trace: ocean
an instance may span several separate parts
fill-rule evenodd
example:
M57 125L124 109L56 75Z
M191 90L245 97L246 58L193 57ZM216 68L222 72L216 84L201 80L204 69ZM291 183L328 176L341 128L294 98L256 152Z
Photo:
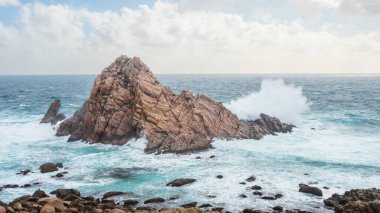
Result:
M123 146L117 146L97 144L91 145L81 142L66 143L67 137L54 137L56 126L38 123L54 99L60 99L62 103L62 112L67 116L71 116L88 98L95 76L0 76L0 186L7 184L16 184L20 185L38 183L27 188L4 189L0 191L0 201L8 202L19 196L31 193L40 188L48 192L58 188L77 188L84 195L100 196L106 191L120 191L131 192L126 196L143 200L147 198L158 197L168 198L178 196L176 200L165 202L164 207L176 206L195 201L200 205L206 203L235 212L248 208L268 210L277 205L281 205L286 209L300 209L315 212L330 212L324 207L323 200L333 194L356 188L380 188L380 76L372 75L157 75L159 80L177 93L186 88L198 94L205 94L223 103L241 119L255 119L261 111L297 126L291 134L280 134L276 136L267 136L260 140L234 140L230 141L214 140L212 149L202 152L184 155L167 154L157 155L144 153L145 139L133 140ZM62 162L68 174L61 178L52 178L53 173L40 174L38 169L40 165L47 162ZM323 189L323 197L318 197L298 192L300 182ZM261 199L248 188L253 185L260 185L264 195L283 194L282 198L273 201ZM197 182L180 188L167 187L166 184L177 178L196 178ZM256 181L245 185L239 184L252 175L256 176ZM24 169L32 169L33 173L24 176L15 174ZM240 198L240 194L245 194L248 198ZM218 175L223 175L222 179L215 178Z

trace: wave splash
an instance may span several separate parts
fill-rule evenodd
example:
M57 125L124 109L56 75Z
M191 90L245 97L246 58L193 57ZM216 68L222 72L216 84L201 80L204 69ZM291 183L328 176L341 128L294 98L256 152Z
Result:
M302 113L309 109L310 104L311 104L303 94L301 87L297 87L291 84L287 84L282 79L278 80L262 80L260 91L251 93L247 96L241 97L236 100L232 100L229 104L225 104L227 108L237 115L241 119L253 120L259 118L260 113L264 113L279 118L281 121L294 124L298 122Z

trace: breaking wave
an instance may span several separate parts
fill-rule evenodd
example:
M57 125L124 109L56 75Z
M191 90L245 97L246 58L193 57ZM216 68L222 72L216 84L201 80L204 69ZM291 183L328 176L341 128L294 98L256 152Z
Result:
M310 104L307 99L303 94L301 87L297 87L291 84L287 84L282 80L262 80L260 91L251 93L247 96L241 97L236 100L232 100L230 103L226 104L226 107L237 115L241 119L253 120L259 118L260 113L265 113L271 116L275 116L284 122L291 123L297 123L302 113L309 109Z

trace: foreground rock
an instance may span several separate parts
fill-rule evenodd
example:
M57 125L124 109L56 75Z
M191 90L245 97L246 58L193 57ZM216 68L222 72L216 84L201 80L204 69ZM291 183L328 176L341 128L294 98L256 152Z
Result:
M277 119L263 114L255 121L245 121L241 120L220 103L215 101L204 95L194 95L188 91L183 91L178 95L172 92L169 88L162 85L160 83L146 65L138 57L130 58L122 56L100 73L96 79L89 98L77 112L70 118L61 123L55 135L60 136L70 135L68 141L82 140L92 143L98 143L120 145L127 143L132 138L138 138L145 137L148 141L145 151L149 153L154 152L170 152L179 153L203 150L209 148L213 138L226 139L259 139L266 135L270 134L291 132L293 126L282 123Z
M325 205L329 207L333 207L335 212L340 213L364 212L372 213L376 213L380 212L380 189L356 189L347 191L342 195L334 194L329 198L324 201Z
M96 199L93 197L77 197L77 199L69 199L71 194L80 195L78 191L69 189L67 190L60 189L56 191L57 197L46 197L34 196L35 195L42 194L46 195L46 193L40 190L35 192L32 196L26 195L18 198L8 204L2 203L0 200L0 213L13 212L38 212L45 213L66 212L70 212L74 213L79 212L94 212L117 213L155 213L159 210L157 210L149 206L131 207L138 203L137 201L127 200L122 204L116 203L112 200L104 200ZM201 213L205 212L214 213L218 211L203 211L191 205L185 208L184 207L172 208L166 208L160 209L159 212L167 213ZM164 202L159 198L158 201L152 202L146 202L149 203ZM61 196L63 194L66 196Z
M314 187L304 184L299 184L299 192L310 194L312 194L318 196L323 196L322 190L316 187Z
M61 105L60 100L55 100L50 106L48 110L45 114L40 123L50 123L53 125L57 124L58 122L63 120L65 119L65 115L63 113L59 113L59 112Z

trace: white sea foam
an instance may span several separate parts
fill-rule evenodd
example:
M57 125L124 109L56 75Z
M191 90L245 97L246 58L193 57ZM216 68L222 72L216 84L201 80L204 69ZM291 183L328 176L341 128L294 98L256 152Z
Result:
M297 87L291 84L287 84L282 80L262 80L260 91L251 93L250 95L242 97L232 101L225 106L236 114L241 119L246 119L253 120L259 118L260 113L265 113L278 118L285 122L292 123L296 123L300 119L300 115L308 109L310 104L305 96L303 95L301 87Z

